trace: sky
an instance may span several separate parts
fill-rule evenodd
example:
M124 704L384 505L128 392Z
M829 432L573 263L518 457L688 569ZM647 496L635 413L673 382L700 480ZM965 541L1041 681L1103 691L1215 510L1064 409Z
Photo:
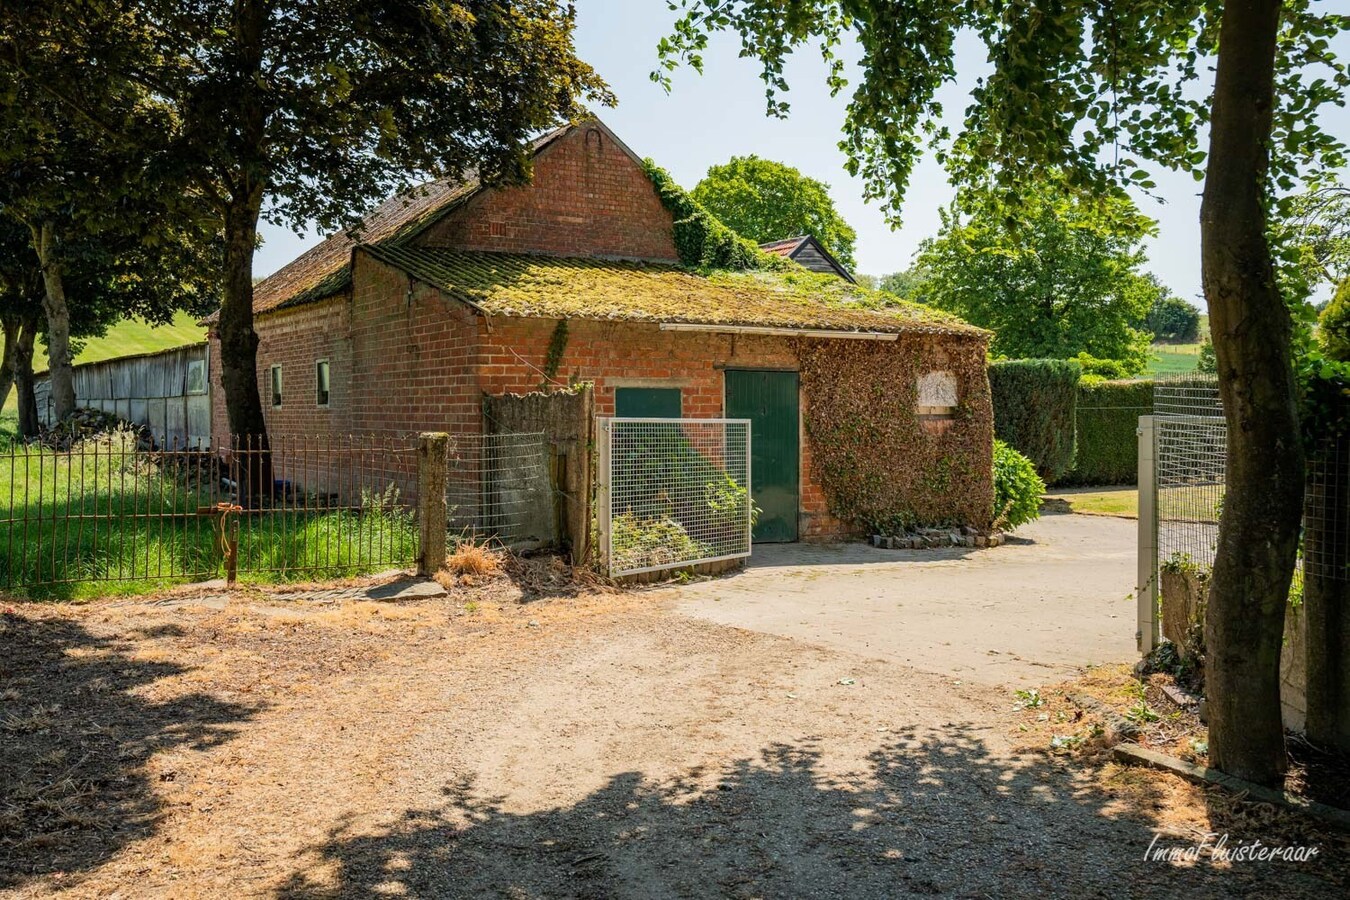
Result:
M792 110L786 121L765 116L764 88L755 61L738 58L739 42L726 34L714 38L705 54L703 76L687 68L676 72L670 94L648 78L656 62L656 45L674 20L665 0L578 0L577 51L608 83L618 98L617 107L595 111L640 156L651 156L683 186L691 189L711 167L737 155L754 154L788 164L827 184L840 214L859 232L855 255L860 273L882 275L907 268L921 240L937 232L940 209L950 201L953 191L942 168L927 158L915 170L904 202L902 227L892 230L876 204L864 204L862 182L847 175L844 154L837 148L847 95L831 98L825 83L825 67L813 51L800 52L787 69ZM1135 193L1140 210L1158 221L1158 235L1147 242L1148 265L1176 294L1201 306L1198 220L1201 184L1186 175L1158 171L1156 192L1165 202ZM939 92L950 125L958 127L971 85L988 68L982 46L967 34L957 41L958 84L947 85ZM285 228L262 226L264 242L255 259L255 276L270 274L320 239L316 232L298 236ZM1323 127L1350 139L1350 111L1334 108L1323 114Z

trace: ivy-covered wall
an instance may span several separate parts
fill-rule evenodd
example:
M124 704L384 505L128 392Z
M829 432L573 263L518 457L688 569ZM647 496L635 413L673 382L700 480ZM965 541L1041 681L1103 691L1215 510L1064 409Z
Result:
M916 525L965 524L983 528L990 524L993 500L992 471L993 414L985 363L986 342L983 337L930 334L903 334L896 342L795 340L800 365L804 426L812 448L813 464L833 515L863 533L893 533ZM932 372L949 372L955 377L957 402L949 418L919 413L919 378Z

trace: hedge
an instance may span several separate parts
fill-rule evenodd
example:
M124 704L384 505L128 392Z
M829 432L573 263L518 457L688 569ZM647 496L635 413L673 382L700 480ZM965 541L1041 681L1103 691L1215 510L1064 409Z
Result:
M998 361L990 364L988 370L994 413L995 436L1008 444L1030 459L1043 479L1049 482L1059 478L1072 467L1075 454L1075 415L1081 368L1076 361L1043 359Z
M1058 485L1100 485L1133 484L1137 482L1137 426L1139 417L1153 413L1154 382L1149 380L1084 383L1079 387L1077 411L1077 454L1074 466L1057 481Z

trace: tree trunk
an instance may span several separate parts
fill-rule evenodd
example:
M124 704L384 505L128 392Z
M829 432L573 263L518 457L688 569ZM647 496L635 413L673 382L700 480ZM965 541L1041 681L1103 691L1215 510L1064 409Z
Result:
M14 381L14 371L13 367L16 354L16 345L22 320L17 316L3 317L3 357L0 361L0 409L4 406L7 400Z
M235 449L243 453L244 464L239 472L242 498L258 497L271 481L268 437L258 384L257 349L259 341L253 326L253 295L252 278L253 256L257 238L256 230L262 194L259 188L243 201L232 204L225 217L226 248L222 305L217 325L221 359L221 372L229 425Z
M1209 160L1201 211L1202 275L1228 432L1227 480L1205 626L1210 758L1218 769L1259 784L1280 783L1286 764L1279 692L1279 668L1286 603L1295 561L1302 505L1303 464L1290 353L1292 320L1275 282L1263 203L1272 121L1274 63L1280 11L1280 0L1232 0L1224 4L1210 132Z
M1317 745L1350 753L1350 435L1340 435L1323 439L1312 449L1309 463L1304 540L1304 605L1307 627L1307 738ZM1340 397L1340 416L1350 412L1350 404Z
M62 266L55 245L55 231L50 222L33 226L34 244L41 267L44 285L43 307L47 320L47 340L49 377L55 421L62 421L74 412L76 403L73 378L72 356L70 348L70 314L64 287Z
M16 349L13 361L14 381L17 394L19 425L19 433L24 438L35 438L40 432L38 412L34 390L33 358L38 328L38 317L34 315L24 319L15 345Z

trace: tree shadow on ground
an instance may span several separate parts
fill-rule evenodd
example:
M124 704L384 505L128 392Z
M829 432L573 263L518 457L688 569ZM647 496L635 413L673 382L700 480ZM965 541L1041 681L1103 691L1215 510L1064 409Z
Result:
M199 692L156 703L141 692L155 682L185 672L184 666L135 658L135 631L122 638L98 637L72 619L4 613L0 615L0 889L19 887L32 878L55 872L73 873L90 870L130 843L153 835L163 811L146 765L153 756L182 746L203 751L232 738L231 723L242 723L257 712L257 708L222 702Z
M636 772L621 773L573 805L530 812L513 811L507 798L484 796L470 780L448 787L438 808L407 810L395 826L374 834L342 826L304 856L305 863L278 891L285 898L391 895L411 897L900 897L1333 896L1346 859L1339 848L1311 864L1250 863L1225 869L1206 862L1187 867L1145 859L1156 823L1120 817L1111 807L1115 797L1091 780L1041 755L1011 761L992 754L976 733L951 724L938 731L890 733L860 772L832 772L815 743L768 746L756 760L740 759L718 771L692 770L677 778L654 781ZM1166 845L1189 845L1194 835L1176 835Z

